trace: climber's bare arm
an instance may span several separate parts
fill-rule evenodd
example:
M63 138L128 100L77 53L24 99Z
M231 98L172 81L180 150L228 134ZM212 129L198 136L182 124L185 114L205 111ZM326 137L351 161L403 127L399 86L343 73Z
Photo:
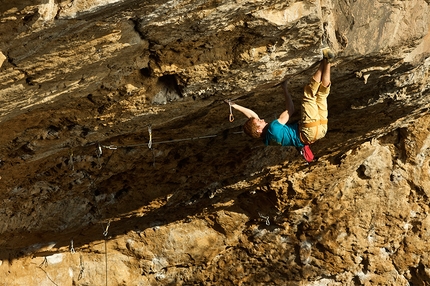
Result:
M287 110L286 110L279 116L278 121L281 124L286 124L288 122L291 115L289 111Z
M231 103L231 105L234 109L239 111L243 113L247 118L254 118L259 119L259 116L252 110L239 105L235 103Z
M279 116L278 121L278 122L282 124L286 124L295 111L295 110L291 95L288 91L287 86L287 81L284 81L282 85L284 92L286 103L286 110Z

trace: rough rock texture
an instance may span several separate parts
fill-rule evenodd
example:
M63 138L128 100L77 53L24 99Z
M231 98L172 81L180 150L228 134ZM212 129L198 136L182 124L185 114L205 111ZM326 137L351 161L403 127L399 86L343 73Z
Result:
M0 234L0 271L3 285L429 285L430 205L430 83L430 4L428 0L392 1L339 0L305 1L272 0L234 1L41 0L31 1L2 0L0 7L0 129ZM329 133L312 147L319 160L307 166L294 148L268 147L247 138L240 129L246 118L235 112L235 121L230 124L228 107L222 100L230 98L253 109L267 120L275 119L283 110L283 96L279 83L288 78L295 103L299 103L303 88L321 59L320 48L325 44L332 46L338 55L332 71L332 90L329 100Z

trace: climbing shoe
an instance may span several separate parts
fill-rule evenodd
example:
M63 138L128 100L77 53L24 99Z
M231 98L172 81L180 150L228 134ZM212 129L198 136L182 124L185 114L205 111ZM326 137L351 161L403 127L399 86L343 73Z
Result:
M309 145L305 145L300 151L301 154L307 162L308 163L309 163L313 162L315 157L314 157L313 153L310 148Z
M328 47L322 49L323 57L323 58L327 60L328 63L332 62L335 57L335 55L333 51Z

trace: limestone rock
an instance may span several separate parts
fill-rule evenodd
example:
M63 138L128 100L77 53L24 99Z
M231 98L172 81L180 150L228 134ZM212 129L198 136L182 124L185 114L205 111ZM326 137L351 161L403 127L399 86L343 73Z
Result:
M151 1L123 0L5 1L0 5L0 202L0 274L7 285L427 285L430 278L429 246L430 150L430 80L430 42L429 1L254 0L250 1L155 0ZM284 100L280 83L287 79L296 105L321 56L321 48L328 45L338 54L332 68L332 86L329 98L329 129L326 137L311 146L318 160L307 166L295 148L264 146L245 137L241 128L246 118L234 110L234 122L229 122L229 109L223 100L231 99L254 110L269 122L283 113Z

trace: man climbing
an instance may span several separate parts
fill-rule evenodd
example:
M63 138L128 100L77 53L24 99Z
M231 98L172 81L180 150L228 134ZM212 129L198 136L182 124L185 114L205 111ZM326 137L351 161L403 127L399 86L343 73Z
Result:
M243 113L248 119L244 126L244 132L253 138L262 139L265 145L271 145L294 146L301 149L302 154L308 162L313 161L313 155L310 150L309 145L324 137L327 131L328 115L327 100L330 90L331 83L330 74L330 62L334 57L334 53L328 48L322 49L323 55L323 59L320 64L318 69L311 79L309 84L305 86L304 93L301 104L301 118L300 122L287 123L295 110L292 98L287 89L287 81L284 81L282 85L286 100L286 108L277 119L273 121L269 124L262 119L252 110L230 102L231 107Z

